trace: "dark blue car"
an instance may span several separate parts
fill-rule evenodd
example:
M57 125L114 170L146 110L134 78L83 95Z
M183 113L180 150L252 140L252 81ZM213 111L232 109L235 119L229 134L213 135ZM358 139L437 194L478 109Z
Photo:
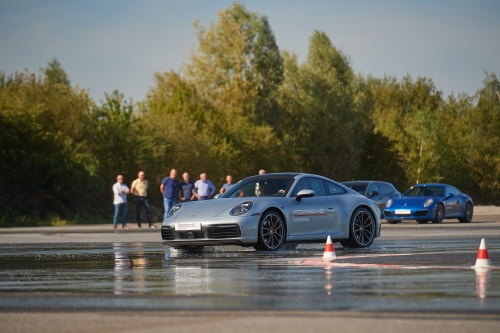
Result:
M384 215L386 220L390 223L398 223L404 220L415 220L419 223L426 223L430 221L434 223L442 223L444 219L457 219L461 222L471 222L473 215L473 203L471 198L467 195L462 193L456 188L450 185L437 183L435 184L422 184L414 185L404 193L401 197L389 199L384 208Z

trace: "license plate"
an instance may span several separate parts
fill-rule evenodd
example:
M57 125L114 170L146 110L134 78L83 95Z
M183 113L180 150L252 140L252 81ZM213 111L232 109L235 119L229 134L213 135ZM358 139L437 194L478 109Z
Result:
M397 209L396 211L395 209L395 214L400 215L411 215L411 210L405 209Z
M193 230L201 230L201 223L199 222L192 222L190 223L178 223L175 225L175 229L176 231Z

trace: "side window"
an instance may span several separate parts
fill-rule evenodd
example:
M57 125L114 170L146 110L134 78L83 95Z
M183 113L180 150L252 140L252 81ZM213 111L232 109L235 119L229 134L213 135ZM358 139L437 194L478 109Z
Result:
M446 196L451 193L452 194L455 196L457 195L456 191L454 190L455 189L449 186L446 186L444 195Z
M374 191L378 191L376 192L381 193L376 183L372 183L369 187L367 194L368 195L369 195Z
M380 191L378 192L381 194L390 194L394 192L394 190L388 185L383 183L379 183L377 184Z
M344 189L337 185L329 182L325 182L328 190L328 195L332 195L343 194L347 192Z
M313 190L315 192L315 196L325 196L325 190L322 179L310 178L302 178L298 183L294 189L292 195L290 196L295 197L300 190L307 189Z

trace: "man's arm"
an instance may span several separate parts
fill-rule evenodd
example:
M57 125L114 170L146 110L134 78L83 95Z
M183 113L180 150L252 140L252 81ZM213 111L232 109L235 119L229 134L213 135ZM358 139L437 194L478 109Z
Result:
M216 189L216 188L209 180L209 188L211 191L209 195L210 198L214 193L215 195Z
M163 183L160 185L160 191L162 195L163 195L165 187Z
M196 196L196 193L194 187L193 187L191 196L190 200L194 200Z
M136 182L134 180L131 185L131 188L130 193L135 195L135 186Z

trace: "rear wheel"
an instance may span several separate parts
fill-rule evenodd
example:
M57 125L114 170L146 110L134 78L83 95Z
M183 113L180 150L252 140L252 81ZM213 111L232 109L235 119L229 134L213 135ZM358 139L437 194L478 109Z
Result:
M465 223L469 223L472 221L473 213L473 207L471 203L469 202L468 201L465 207L464 214L465 215L461 218L459 218L459 222Z
M445 215L445 213L444 208L442 204L438 204L436 208L436 214L434 220L431 222L436 223L442 223L444 219Z
M340 243L345 247L351 247L362 248L367 247L371 245L373 241L375 236L376 224L372 214L367 208L363 207L356 209L351 218L349 229L349 240L344 240Z
M259 225L258 232L258 243L254 245L254 249L262 251L277 251L285 244L286 230L285 224L283 220L279 214L274 211L269 211L264 214L261 218Z

